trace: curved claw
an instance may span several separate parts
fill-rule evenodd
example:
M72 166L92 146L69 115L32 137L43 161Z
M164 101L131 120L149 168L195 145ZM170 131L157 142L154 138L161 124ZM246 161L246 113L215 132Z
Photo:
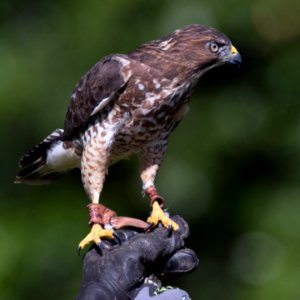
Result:
M92 243L96 243L94 244L100 245L101 241L101 238L113 238L113 231L109 229L103 229L101 225L99 224L93 224L92 228L90 232L79 244L78 250L80 254L82 248L83 250L86 246L91 244Z
M167 228L169 236L170 237L172 235L173 229L172 225L169 224Z
M78 246L77 249L77 253L79 257L82 257L82 251L85 249L82 247ZM85 254L85 253L89 250L85 251L84 252L83 257Z
M172 230L178 230L179 228L178 224L168 217L161 207L157 201L156 200L153 204L152 208L152 212L150 216L147 220L147 222L151 224L153 223L153 226L159 225L157 224L160 223L169 230L169 228L170 226Z
M121 241L117 234L116 235L113 231L113 236L115 240L118 245L121 245Z
M148 227L144 230L147 232L151 231L155 226L154 222L148 222Z

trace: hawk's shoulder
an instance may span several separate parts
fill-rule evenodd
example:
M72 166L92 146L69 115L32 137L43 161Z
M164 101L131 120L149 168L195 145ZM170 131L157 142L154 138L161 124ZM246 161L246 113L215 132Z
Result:
M92 116L100 111L111 101L120 94L131 76L132 72L130 65L130 60L127 55L121 54L114 54L105 57L94 65L80 80L76 86L72 94L70 104L66 115L64 127L64 139L71 139L76 137L89 121Z

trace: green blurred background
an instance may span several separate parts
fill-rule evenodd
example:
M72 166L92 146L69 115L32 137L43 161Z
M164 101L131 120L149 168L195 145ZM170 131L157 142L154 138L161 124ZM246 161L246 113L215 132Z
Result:
M51 185L36 187L13 184L18 159L24 150L38 142L54 129L62 126L71 91L82 74L99 59L109 53L126 53L143 42L160 37L179 27L192 23L201 23L216 27L228 35L242 55L245 62L240 69L228 65L211 71L201 79L192 99L190 113L171 137L169 148L157 182L171 212L182 214L190 224L191 234L187 244L198 253L200 261L199 270L171 283L188 291L193 299L234 299L253 300L300 299L300 114L300 2L296 0L243 0L164 1L118 0L111 1L79 0L48 1L44 0L0 0L0 132L1 138L0 243L0 298L4 300L27 299L73 299L80 285L82 263L76 252L77 243L87 233L88 212L85 206L88 202L81 185L79 172L75 172ZM106 183L102 201L120 214L146 218L149 211L148 201L141 197L137 158L112 166Z

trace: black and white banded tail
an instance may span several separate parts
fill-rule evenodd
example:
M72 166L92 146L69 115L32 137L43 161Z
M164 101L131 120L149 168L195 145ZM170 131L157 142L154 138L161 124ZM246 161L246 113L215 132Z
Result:
M31 148L23 154L19 161L19 165L21 169L16 176L15 183L24 183L34 185L48 184L80 165L80 157L75 150L71 142L66 148L63 138L64 131L61 129L56 129L40 143Z

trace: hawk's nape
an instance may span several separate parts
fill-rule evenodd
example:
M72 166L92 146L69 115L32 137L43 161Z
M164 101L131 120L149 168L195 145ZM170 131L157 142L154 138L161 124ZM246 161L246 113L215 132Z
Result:
M112 237L112 228L135 224L145 229L145 222L117 217L115 213L99 203L105 177L108 168L111 164L132 154L137 154L141 161L141 177L144 191L150 198L152 209L148 222L154 226L160 222L165 226L177 230L179 226L164 213L164 201L157 191L154 182L166 151L170 134L187 112L189 100L201 75L212 68L225 64L241 64L241 56L226 35L215 29L202 25L194 24L177 30L165 37L144 44L127 54L115 54L105 57L93 66L80 80L72 94L64 125L64 130L60 129L53 132L41 143L24 154L20 161L21 171L17 174L16 182L35 184L47 183L75 168L80 168L84 188L91 202L90 208L90 223L92 227L90 234L80 243L80 249L91 242L101 243L101 237Z

